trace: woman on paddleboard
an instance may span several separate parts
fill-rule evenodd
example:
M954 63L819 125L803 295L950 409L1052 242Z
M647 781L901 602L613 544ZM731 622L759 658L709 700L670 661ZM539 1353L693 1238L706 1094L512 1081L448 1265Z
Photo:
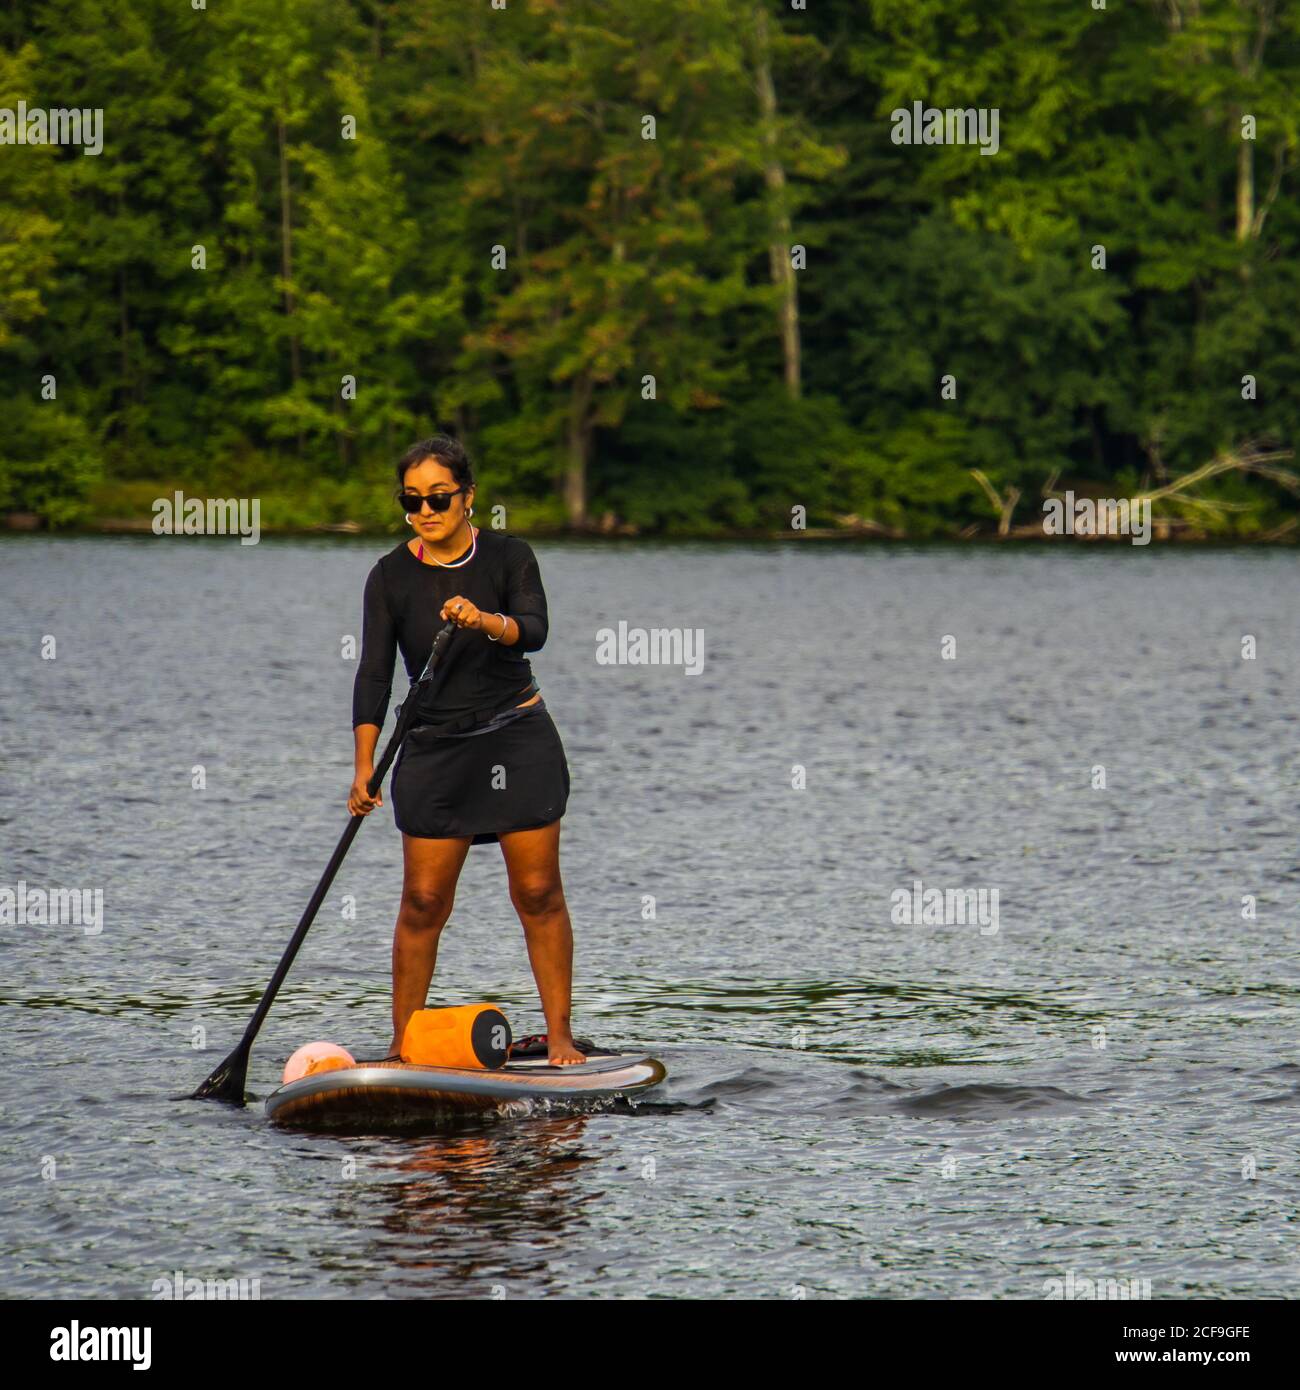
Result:
M398 1055L408 1019L425 1004L442 930L450 916L459 874L471 844L499 842L506 865L511 899L521 922L547 1025L549 1060L554 1066L584 1062L571 1034L572 931L559 869L559 834L570 782L563 746L524 654L542 648L548 632L547 604L536 559L526 541L472 524L475 484L469 459L460 443L441 434L412 446L397 465L398 500L415 534L375 563L365 586L362 652L352 695L356 774L347 803L351 813L366 815L383 799L367 795L377 743L389 701L396 653L399 648L412 680L422 671L438 629L449 620L458 628L398 756L391 787L395 821L402 834L405 878L393 945L393 1056Z

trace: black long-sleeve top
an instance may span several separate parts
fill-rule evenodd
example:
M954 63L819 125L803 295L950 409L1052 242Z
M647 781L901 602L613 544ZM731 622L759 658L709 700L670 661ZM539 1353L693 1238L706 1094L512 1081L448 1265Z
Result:
M517 621L521 638L513 647L490 641L483 632L459 630L453 636L432 687L421 707L421 716L440 722L504 705L513 693L527 691L533 676L525 652L540 650L548 633L547 605L537 562L530 546L521 539L485 529L479 531L474 558L455 569L424 564L409 550L405 541L374 564L365 585L362 650L353 690L353 727L363 723L382 725L390 701L396 651L400 648L409 678L421 674L443 620L438 616L443 602L459 593L486 614L500 613ZM500 625L492 617L488 629L494 633Z

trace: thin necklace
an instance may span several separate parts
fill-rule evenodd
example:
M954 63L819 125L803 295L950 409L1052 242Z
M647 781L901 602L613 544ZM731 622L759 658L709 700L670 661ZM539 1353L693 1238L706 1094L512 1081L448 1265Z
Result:
M469 553L462 560L451 563L438 562L435 557L430 557L432 564L445 568L458 568L470 562L474 557L477 541L477 528L471 527L472 541ZM422 563L424 560L424 548L421 541L418 552L418 558Z

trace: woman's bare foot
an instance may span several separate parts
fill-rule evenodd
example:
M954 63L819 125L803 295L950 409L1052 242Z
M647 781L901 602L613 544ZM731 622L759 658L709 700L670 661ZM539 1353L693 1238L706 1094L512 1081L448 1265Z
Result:
M551 1066L561 1066L579 1064L586 1061L585 1055L578 1050L570 1033L566 1032L559 1034L551 1032L548 1036L548 1061Z

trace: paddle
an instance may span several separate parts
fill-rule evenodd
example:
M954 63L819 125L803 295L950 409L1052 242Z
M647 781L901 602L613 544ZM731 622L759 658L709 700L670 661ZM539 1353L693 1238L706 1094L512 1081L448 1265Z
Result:
M365 816L358 814L351 817L250 1022L236 1048L202 1083L190 1098L209 1098L243 1106L247 1070L252 1045L289 970L323 900ZM411 685L393 733L368 783L368 795L375 796L415 718L417 698L432 679L435 667L442 657L456 625L448 621L435 637L429 658L422 673Z

